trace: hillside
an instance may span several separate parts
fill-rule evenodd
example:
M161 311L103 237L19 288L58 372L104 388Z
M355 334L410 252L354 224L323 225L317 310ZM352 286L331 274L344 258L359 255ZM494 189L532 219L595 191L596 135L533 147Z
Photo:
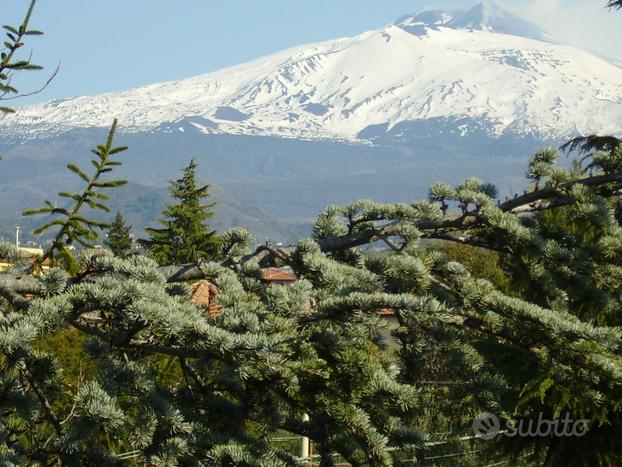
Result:
M351 37L305 45L234 67L178 81L151 84L126 91L66 99L24 107L0 121L0 152L7 157L2 161L0 204L6 219L18 219L20 210L53 195L68 179L65 163L83 159L89 148L100 142L113 118L120 119L119 143L131 146L120 173L149 193L157 193L192 156L199 160L201 177L223 189L221 198L237 200L222 203L223 225L235 219L258 227L258 236L289 241L291 230L308 232L310 220L327 204L369 198L390 202L411 200L424 194L428 184L437 179L456 181L467 171L499 185L502 195L512 195L519 184L515 171L536 148L557 144L578 134L622 134L622 69L588 52L552 42L536 27L487 2L464 11L431 11L407 15L387 26ZM143 219L152 214L136 196L126 209L143 211ZM19 202L12 198L16 188L23 194Z

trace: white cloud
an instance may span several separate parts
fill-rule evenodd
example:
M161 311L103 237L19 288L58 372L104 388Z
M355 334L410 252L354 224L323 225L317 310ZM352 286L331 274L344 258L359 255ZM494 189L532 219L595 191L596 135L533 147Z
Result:
M552 39L598 53L622 61L622 51L619 46L622 42L622 11L612 11L605 8L606 0L579 0L498 0L502 6L523 18L537 24L549 34Z
M622 11L609 10L605 8L607 0L495 0L500 6L522 18L536 24L547 33L551 39L558 42L575 46L622 62ZM472 6L480 0L431 0L428 4L426 9L448 9L457 8L464 9Z

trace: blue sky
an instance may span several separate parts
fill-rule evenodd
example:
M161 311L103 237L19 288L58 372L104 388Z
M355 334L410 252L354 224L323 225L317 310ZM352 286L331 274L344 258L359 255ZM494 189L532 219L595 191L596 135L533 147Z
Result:
M33 51L33 62L43 65L49 74L60 62L60 73L44 92L14 102L20 105L39 101L125 89L153 82L184 78L239 63L300 44L351 35L386 25L404 14L434 7L447 9L460 4L472 4L476 1L384 0L314 0L310 2L291 0L177 0L39 0L31 25L44 31L46 36L31 39L27 44ZM601 7L606 1L582 0L501 0L500 3L524 17L538 23L560 41L575 44L622 60L622 53L616 45L622 43L622 33L614 29L622 23L622 12L607 12ZM1 23L17 24L28 0L0 0ZM46 80L46 72L19 75L15 83L22 93L34 89Z

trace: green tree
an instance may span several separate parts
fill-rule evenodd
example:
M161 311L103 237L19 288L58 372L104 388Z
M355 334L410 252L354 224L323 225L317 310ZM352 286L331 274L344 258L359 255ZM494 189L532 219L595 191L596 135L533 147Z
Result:
M196 262L200 260L215 258L218 254L219 238L216 232L209 227L205 222L214 215L213 210L215 203L204 204L204 200L209 196L209 185L197 186L196 175L197 163L194 158L183 171L183 175L180 179L170 182L170 190L172 197L178 202L167 206L163 213L165 218L160 220L163 228L147 228L150 238L138 241L149 251L150 256L162 265L179 264Z
M121 213L117 212L113 222L111 223L107 233L107 237L104 243L112 251L115 256L121 257L125 257L132 246L131 226L126 225L125 221Z
M48 259L53 266L61 266L69 272L75 272L78 265L71 251L71 246L76 244L89 248L98 237L98 229L103 230L109 228L110 224L92 218L86 217L82 210L87 207L94 211L110 212L105 203L109 198L104 190L125 185L126 181L121 179L105 180L106 175L122 163L112 157L127 150L126 146L112 146L117 126L116 118L109 131L106 143L90 150L97 157L90 161L95 170L89 175L73 163L67 164L67 168L81 179L85 185L84 189L81 193L69 192L58 192L59 197L69 200L72 204L67 207L59 207L47 199L44 203L45 207L27 210L22 214L26 216L41 215L49 217L44 224L32 232L36 235L55 230L55 234L50 246L33 266L35 271Z
M44 34L40 31L30 28L30 22L34 8L36 4L36 0L31 0L28 8L19 26L4 25L6 38L0 51L0 101L21 97L14 83L16 74L25 71L34 71L42 69L42 67L31 62L31 57L24 58L19 56L24 46L26 37L38 36ZM41 89L25 94L29 95L35 94L43 90L52 80L56 75L58 68L57 68ZM16 111L11 107L0 104L0 116L9 113Z
M10 97L14 97L18 94L18 90L14 87L12 82L16 73L23 71L39 70L43 67L31 63L30 59L18 58L19 52L25 45L24 41L27 36L32 36L41 35L42 32L30 28L29 24L37 0L31 0L29 7L21 23L18 27L7 25L3 26L7 37L0 55L0 101ZM12 108L4 106L0 106L0 114L15 112Z
M436 183L428 200L396 205L363 201L328 209L317 219L313 237L285 250L263 245L251 252L252 237L240 228L224 233L219 249L223 260L161 267L145 257L116 258L104 251L84 251L74 276L56 269L34 278L23 274L13 245L0 244L0 256L13 258L17 269L0 274L0 295L6 301L0 329L0 391L11 396L0 399L0 463L121 464L128 455L145 464L297 465L293 453L270 441L284 432L312 439L324 466L342 460L353 465L390 466L409 460L477 450L473 464L522 461L526 465L618 465L622 461L619 436L622 425L622 375L619 280L622 276L622 230L614 215L622 182L622 162L612 154L587 156L585 168L566 169L552 164L522 196L498 203L490 186L475 179L441 190ZM589 420L589 430L584 437L500 437L487 441L467 438L473 418L482 411L495 413L504 424L511 419L532 426L539 418ZM261 266L277 262L289 265L301 280L288 287L268 286L261 281ZM220 312L190 303L185 281L208 280L219 293L214 298ZM69 334L88 358L71 357L64 346L57 360L49 342L61 342ZM469 247L461 252L419 248L419 239L437 239ZM392 341L382 338L380 316L394 315ZM363 255L368 244L383 242L393 254ZM89 374L76 378L79 362L88 363ZM89 337L85 340L65 332L72 328ZM63 382L63 363L72 386ZM494 252L478 258L480 249ZM41 297L30 302L25 294ZM469 466L468 455L459 462Z
M490 282L497 288L505 293L511 294L512 290L516 288L516 283L511 282L508 274L503 268L501 261L501 255L496 251L463 243L451 242L447 242L440 249L449 261L456 261L461 263L466 266L473 276L479 279L484 279Z

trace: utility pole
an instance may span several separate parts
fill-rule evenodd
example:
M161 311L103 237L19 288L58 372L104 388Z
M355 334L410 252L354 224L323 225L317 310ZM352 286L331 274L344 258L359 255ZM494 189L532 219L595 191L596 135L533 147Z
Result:
M304 462L306 459L307 461L310 456L310 447L309 438L307 437L302 437L301 450L301 458ZM306 414L303 415L303 420L304 422L308 422L310 417Z

